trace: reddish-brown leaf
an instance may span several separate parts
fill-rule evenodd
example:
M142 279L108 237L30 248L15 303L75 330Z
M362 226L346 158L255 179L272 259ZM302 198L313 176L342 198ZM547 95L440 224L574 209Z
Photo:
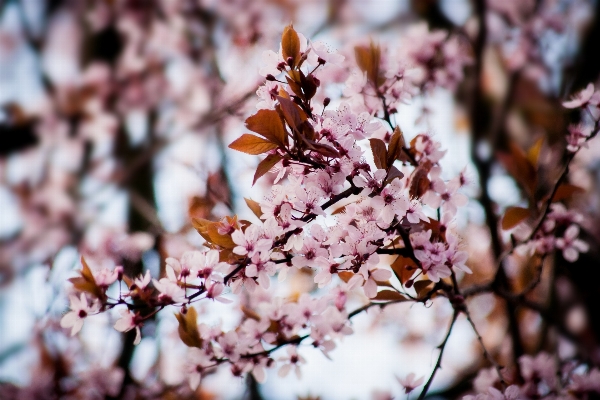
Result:
M304 94L303 94L301 85L292 78L288 76L286 76L286 82L287 80L289 86L295 94L299 97L303 99L304 98ZM297 71L289 71L292 72L299 72Z
M189 307L185 314L180 313L175 315L179 323L178 332L181 339L183 343L190 347L202 347L202 340L200 337L197 324L197 313L194 307Z
M328 145L320 143L313 142L309 144L311 145L310 146L313 150L318 152L325 157L334 158L339 158L340 156L339 152L332 147Z
M387 165L389 166L393 165L394 161L401 158L403 148L405 144L403 134L399 128L400 127L396 127L390 139L389 145L387 153Z
M386 301L403 300L407 300L403 295L396 291L392 290L382 290L377 293L376 297L371 300Z
M526 219L531 215L530 210L524 208L518 207L508 207L502 219L501 225L503 230L508 230L513 228Z
M531 164L531 163L522 149L512 142L509 144L510 152L508 153L500 153L496 155L510 175L517 181L530 197L533 197L537 183L537 172L535 166Z
M369 140L375 164L378 169L383 169L387 170L387 150L384 142L380 139L374 138L369 139Z
M570 184L561 184L558 188L552 199L552 202L556 202L564 200L570 199L573 194L586 192L583 188Z
M277 148L278 145L265 139L259 137L254 135L247 134L243 134L240 138L237 139L229 145L229 148L243 152L247 154L256 155L264 153Z
M274 110L269 110L263 109L246 119L246 127L250 130L257 133L265 138L269 141L277 144L284 148L287 143L287 135L283 124L278 113Z
M254 175L253 182L253 186L257 180L271 170L271 168L277 164L282 158L276 154L270 154L258 164L257 169Z
M253 200L248 198L244 198L245 201L247 205L254 214L256 217L260 219L263 213L262 212L261 207L259 203Z
M257 321L260 321L260 315L258 314L253 310L247 307L242 305L241 308L242 311L247 318L253 319Z
M424 165L420 165L413 173L411 177L409 193L412 198L419 198L423 196L429 189L431 183L428 177L429 169Z
M413 260L409 258L401 256L398 256L394 262L391 265L392 270L397 278L403 286L413 276L417 269L417 266Z
M354 275L355 274L349 271L340 271L339 273L338 271L338 275L343 281L347 283Z
M417 297L419 298L423 298L428 292L431 288L429 287L431 286L433 282L427 279L426 279L415 282L414 285L415 290L417 293Z
M218 231L219 222L213 222L205 219L199 218L192 218L191 222L193 226L206 241L212 244L217 245L223 248L232 249L236 246L232 239L230 235L221 235Z
M386 184L391 183L394 179L399 178L401 178L400 179L404 177L404 174L399 170L395 166L391 165L386 179ZM388 166L390 165L389 163Z
M300 57L300 40L298 35L291 24L285 28L282 35L281 43L282 49L282 54L285 61L289 57L291 57L295 64Z
M527 154L527 158L530 164L535 167L538 163L539 155L541 151L542 146L544 142L544 137L540 137L528 151Z
M300 125L307 120L307 117L303 110L291 100L284 97L278 96L277 99L279 101L280 107L286 121L290 127L294 130L299 130Z
M81 259L82 268L80 272L79 270L80 276L78 277L70 278L69 280L73 285L76 290L88 293L98 298L102 298L103 294L102 290L97 286L95 279L92 272L88 265L83 256L82 255Z
M367 73L367 78L374 86L379 87L383 83L379 73L381 54L380 47L371 42L369 47L361 46L355 46L355 52L356 60L358 65L361 70Z

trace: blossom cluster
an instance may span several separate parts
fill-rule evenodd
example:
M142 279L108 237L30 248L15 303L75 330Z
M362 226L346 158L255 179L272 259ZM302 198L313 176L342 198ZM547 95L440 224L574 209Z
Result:
M71 296L71 310L60 323L76 334L88 315L119 308L121 315L114 325L119 332L136 331L135 343L140 343L143 323L168 306L178 307L179 337L190 349L186 368L190 384L195 390L205 373L227 362L234 377L251 372L259 383L266 379L266 369L278 367L281 376L293 370L298 376L305 361L298 349L307 342L328 356L339 338L352 333L351 317L371 306L407 302L426 302L435 296L447 297L455 308L455 314L467 312L457 285L457 276L471 272L454 222L460 207L467 205L467 197L460 191L467 183L464 172L447 180L439 164L445 152L431 134L421 133L409 141L390 118L398 102L406 100L406 93L456 85L470 57L462 53L457 42L439 33L419 33L421 41L408 48L408 67L418 69L421 81L402 72L376 44L355 46L357 67L345 67L348 72L354 69L361 78L359 84L352 73L346 82L346 98L334 100L319 95L329 68L336 69L347 59L320 43L312 43L288 25L283 33L279 52L267 51L261 72L266 82L256 91L260 101L257 112L246 119L247 132L228 146L249 155L266 155L257 166L254 183L269 173L275 178L267 196L260 201L245 199L255 217L255 223L233 216L214 221L193 217L193 225L204 240L205 250L188 251L178 258L166 258L164 276L127 277L121 268L95 270L82 259L82 275L71 280L80 296ZM566 260L573 261L588 248L578 238L577 216L555 202L532 237L535 248L544 253L560 248ZM195 303L202 300L228 303L237 296L244 299L241 323L230 331L200 322ZM285 299L272 295L275 276L280 283L297 271L308 272L319 291ZM350 295L359 295L369 303L353 311L345 305ZM587 91L567 106L587 106L590 101ZM119 284L118 299L108 296L109 286ZM408 391L420 384L411 379L403 384Z
M503 380L516 383L508 385L506 381L501 383L496 371L492 369L481 370L474 382L474 387L478 394L465 396L463 400L496 400L505 399L510 400L525 399L559 399L592 398L600 394L600 370L596 368L589 368L572 361L562 362L548 353L542 352L534 356L524 355L519 360L519 376L505 376Z

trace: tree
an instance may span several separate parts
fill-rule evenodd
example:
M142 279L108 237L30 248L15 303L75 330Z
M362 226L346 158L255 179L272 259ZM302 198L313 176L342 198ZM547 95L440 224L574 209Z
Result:
M63 81L47 66L41 71L44 105L31 111L16 103L6 105L7 132L28 131L28 150L11 149L5 163L9 171L13 160L57 152L37 179L6 182L23 215L23 226L2 248L15 273L43 261L58 270L57 253L71 244L81 256L76 276L70 278L69 310L60 319L49 309L34 338L40 357L38 379L21 387L5 383L0 389L8 397L129 397L208 396L202 381L217 371L228 370L233 377L247 376L249 398L261 398L259 386L273 369L282 377L311 367L302 350L311 346L330 358L352 331L355 316L381 311L375 321L405 313L414 303L444 308L450 313L440 320L439 350L427 376L399 376L395 391L426 398L447 358L448 343L458 323L467 322L482 356L469 370L459 372L443 395L449 398L596 398L600 393L597 351L598 336L593 263L597 258L593 183L582 179L588 172L600 118L600 95L593 83L574 91L571 97L557 95L581 74L577 58L554 49L550 40L568 37L585 2L472 2L473 15L460 27L445 15L437 2L415 3L415 12L427 20L403 30L401 45L359 38L338 52L324 41L308 39L291 25L272 28L282 30L278 52L267 50L268 13L257 4L239 19L240 4L224 2L210 8L198 2L99 2L47 5L48 35L34 35L23 2L5 7L5 14L18 11L27 45L42 58L64 34L79 45L60 49L82 60L76 83ZM73 357L56 337L76 334L97 314L106 314L123 339L119 355L101 370L83 361L85 346ZM444 106L454 106L471 138L471 159L459 173L444 166L443 158L453 157L431 132L439 93L454 95ZM141 379L132 372L132 360L144 338L161 337L159 316L167 314L175 312L177 343L168 340L158 351L163 357L187 347L184 359L176 362L180 379L169 380L157 362ZM159 205L161 170L175 166L187 177L190 169L203 175L189 192L188 223L172 229L165 227ZM239 200L244 183L234 173L236 156L229 149L261 158L252 173L252 185L266 192ZM98 216L99 208L113 203L115 193L126 193L127 220L109 228ZM203 165L194 158L163 161L186 152L171 149L191 130L206 149ZM258 83L240 66L225 72L229 57L247 58L262 52ZM334 4L316 32L345 26L352 4L336 8ZM206 316L219 302L240 315L231 326L209 324ZM511 204L493 196L494 178L508 176L519 198ZM417 120L405 122L406 103L423 103ZM59 152L72 148L77 157L65 166ZM292 286L303 275L311 283L299 291ZM466 210L467 203L482 215L481 224ZM392 18L376 29L396 29ZM236 134L244 114L247 133ZM473 313L488 303L488 313ZM268 5L287 13L286 6Z

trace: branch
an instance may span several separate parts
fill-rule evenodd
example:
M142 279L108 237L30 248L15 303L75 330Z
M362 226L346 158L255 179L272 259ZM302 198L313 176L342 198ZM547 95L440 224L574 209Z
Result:
M452 331L454 325L457 319L459 311L455 308L452 318L451 322L446 335L443 341L439 346L440 352L435 366L418 399L419 400L423 400L425 397L431 385L436 373L438 369L441 369L441 362L445 348Z

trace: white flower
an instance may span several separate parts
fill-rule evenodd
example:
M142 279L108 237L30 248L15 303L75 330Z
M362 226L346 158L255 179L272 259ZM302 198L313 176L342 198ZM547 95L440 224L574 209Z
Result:
M70 300L70 305L71 311L63 316L60 322L61 327L66 328L71 328L71 336L73 336L82 329L84 320L88 315L98 313L100 306L96 299L91 306L88 305L88 301L84 293L81 293L79 298L73 295L69 296Z
M114 323L114 328L118 331L123 332L127 332L135 328L136 330L136 337L134 341L134 345L140 344L141 338L141 333L138 321L137 322L136 314L131 313L126 309L120 311L121 313L121 318Z

